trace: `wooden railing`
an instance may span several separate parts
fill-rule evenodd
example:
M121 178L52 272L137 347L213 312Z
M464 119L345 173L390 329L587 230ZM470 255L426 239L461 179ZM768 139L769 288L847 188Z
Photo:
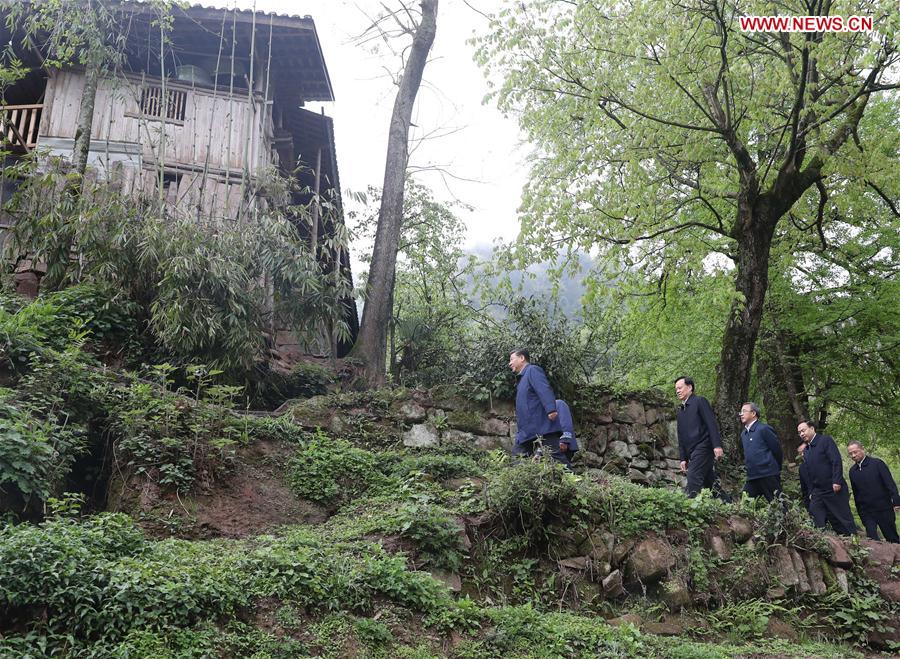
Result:
M40 122L41 112L44 106L40 103L30 105L14 105L0 106L0 139L15 148L22 149L29 151L36 146Z

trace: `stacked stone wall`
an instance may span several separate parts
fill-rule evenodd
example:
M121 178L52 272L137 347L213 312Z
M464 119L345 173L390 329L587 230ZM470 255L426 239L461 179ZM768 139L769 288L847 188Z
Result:
M623 475L636 482L653 485L681 485L673 404L656 392L637 394L593 393L588 401L577 401L573 403L576 430L581 448L575 460L588 471L595 470ZM463 443L489 450L501 448L511 450L517 429L514 406L506 401L481 408L456 397L435 395L429 392L413 392L408 398L394 403L393 412L404 427L402 435L404 445L411 447L434 447L442 445Z

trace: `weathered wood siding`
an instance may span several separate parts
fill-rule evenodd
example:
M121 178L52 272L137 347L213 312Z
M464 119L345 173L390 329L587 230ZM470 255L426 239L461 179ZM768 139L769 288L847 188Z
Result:
M272 161L273 128L270 105L257 96L251 101L248 96L197 88L170 81L166 82L166 89L183 93L183 120L149 117L141 113L141 92L147 86L162 86L159 79L130 76L126 78L102 79L98 87L92 131L91 152L102 153L113 144L140 144L141 167L118 166L112 173L127 194L140 194L153 198L159 194L160 170L179 173L180 181L164 186L169 204L181 214L202 216L237 217L248 188ZM84 73L78 70L65 70L51 75L46 92L47 101L39 132L41 138L74 139L84 82Z
M187 95L184 121L170 120L141 116L139 107L142 85L161 86L161 80L153 78L142 79L130 76L125 79L103 79L98 86L91 141L115 141L143 143L145 157L155 160L159 157L160 138L164 126L166 137L164 160L167 165L200 165L213 169L242 171L245 167L251 176L270 161L272 129L269 108L257 96L251 104L248 96L197 88L172 81L167 82L166 89L183 91ZM84 81L84 74L77 69L54 73L49 81L46 96L49 101L41 126L41 136L74 138Z

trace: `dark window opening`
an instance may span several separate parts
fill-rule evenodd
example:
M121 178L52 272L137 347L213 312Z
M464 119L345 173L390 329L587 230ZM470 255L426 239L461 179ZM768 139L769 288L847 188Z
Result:
M150 117L164 118L170 120L181 121L185 119L187 95L186 91L167 89L164 94L161 86L144 86L141 93L140 108L141 114Z

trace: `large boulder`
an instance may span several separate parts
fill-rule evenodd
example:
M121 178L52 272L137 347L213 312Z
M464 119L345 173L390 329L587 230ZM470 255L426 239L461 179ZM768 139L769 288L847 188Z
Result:
M402 441L405 446L413 448L431 448L439 445L439 436L436 428L430 424L425 423L421 424L415 424L407 431L402 434Z
M509 422L498 418L489 417L482 420L478 427L477 434L489 436L509 436Z
M604 595L610 598L616 598L624 596L626 592L623 585L623 578L620 570L614 570L602 580L602 587Z
M472 433L451 428L443 430L440 434L441 443L445 445L466 446L471 446L476 444L476 435Z
M512 439L507 436L497 436L479 435L475 437L475 445L480 449L488 451L499 449L511 449L512 443Z
M776 545L772 553L772 567L774 574L777 578L776 581L786 588L793 588L798 587L800 583L800 579L795 568L791 555L788 549L782 545Z
M826 535L825 537L830 549L830 553L829 562L834 566L842 568L852 568L853 562L842 540L832 535Z
M602 456L606 452L609 439L609 434L607 428L603 427L595 427L578 439L583 443L585 449Z
M733 515L728 518L727 523L728 527L735 542L739 544L745 543L752 537L753 531L753 527L750 521L737 515Z
M629 424L635 424L646 425L646 415L643 404L637 400L628 400L628 401L612 403L610 406L613 419L618 422L623 422Z
M409 400L403 402L397 406L396 413L402 422L411 424L420 423L426 420L427 412L425 408L414 401Z
M611 441L607 447L606 456L608 460L617 458L623 460L630 458L629 445L621 441Z
M685 608L689 608L692 603L692 597L688 588L682 579L678 578L674 578L663 583L662 596L664 601L671 611L675 612Z
M630 553L628 563L632 575L644 584L656 582L664 576L675 566L676 556L673 547L664 539L657 537L649 537L639 542Z

